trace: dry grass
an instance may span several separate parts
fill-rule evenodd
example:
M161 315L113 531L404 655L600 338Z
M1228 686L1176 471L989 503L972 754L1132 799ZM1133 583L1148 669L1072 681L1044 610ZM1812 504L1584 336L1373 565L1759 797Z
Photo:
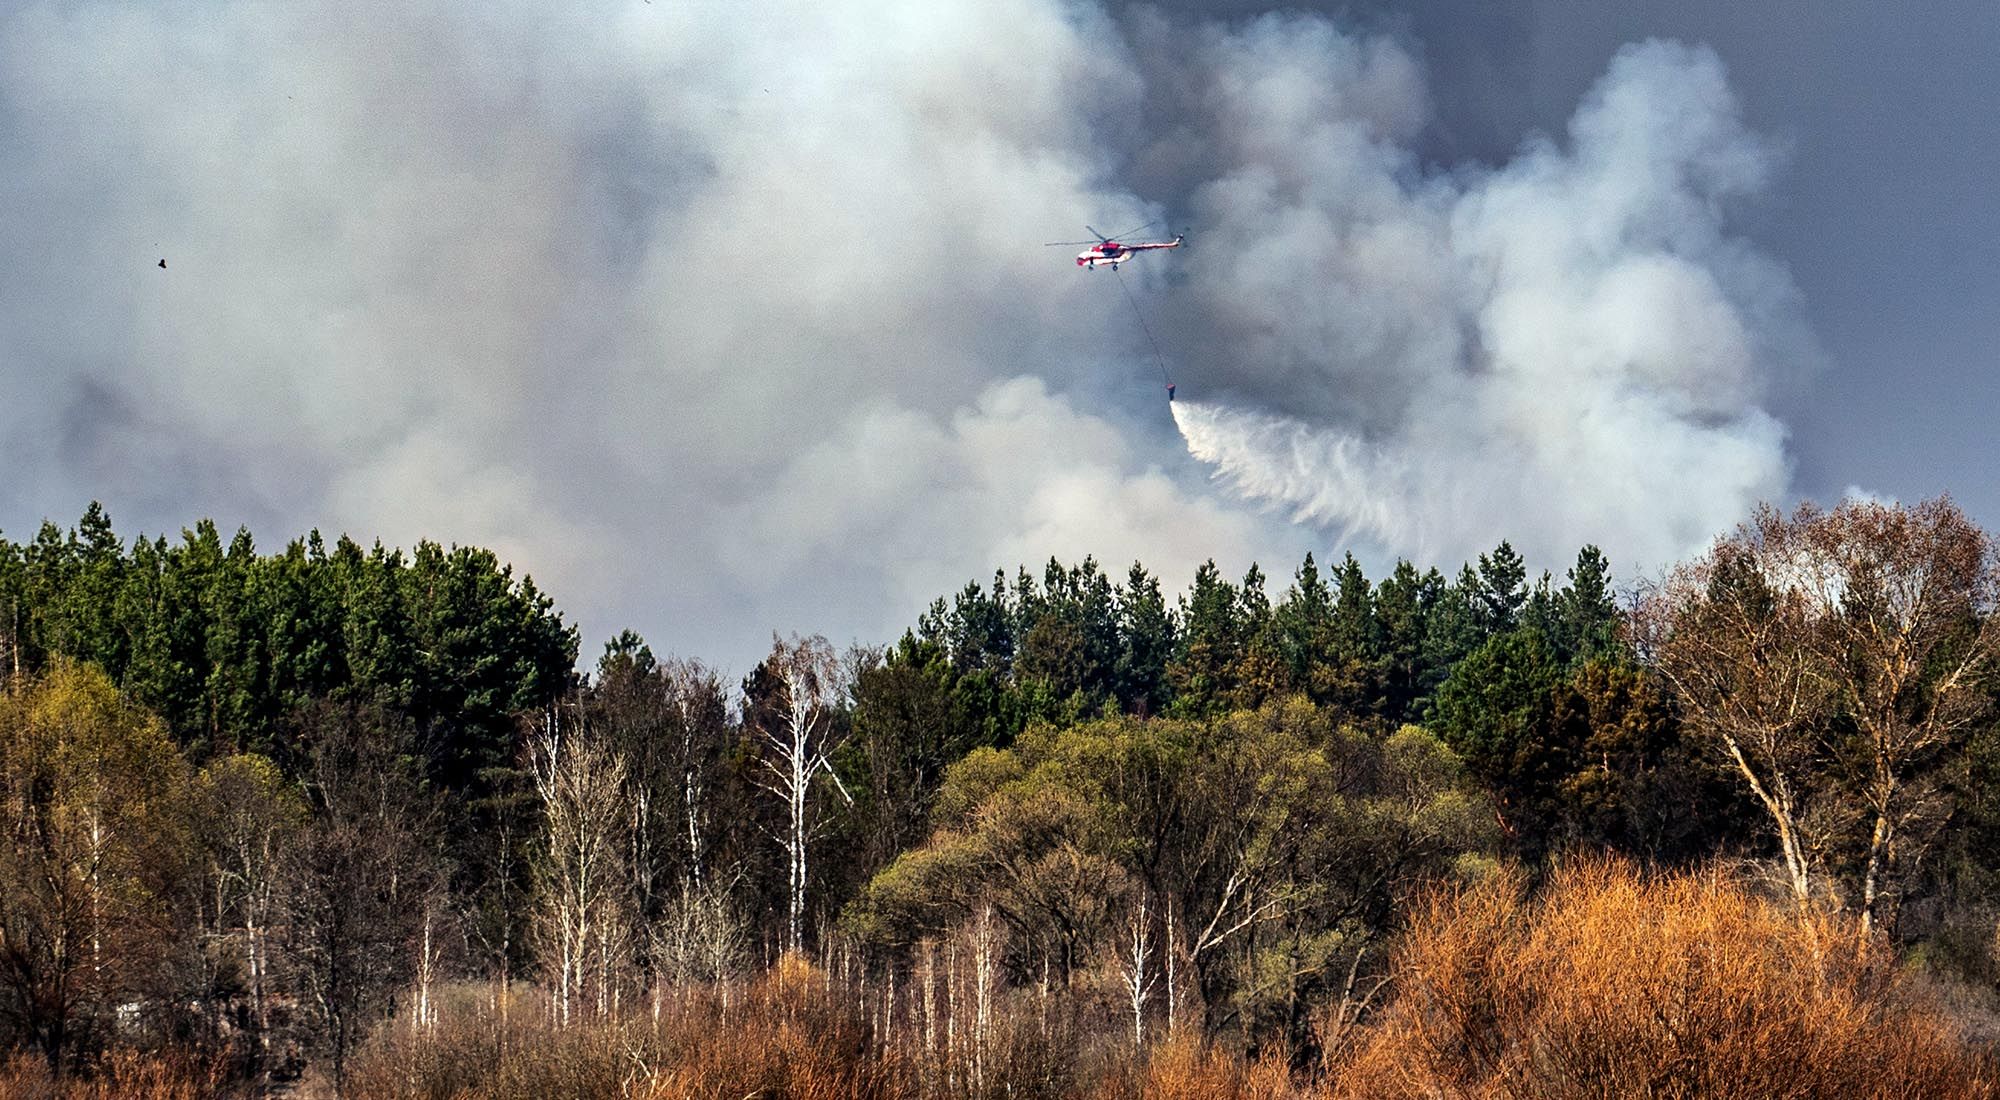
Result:
M1144 1059L1128 1059L1108 1067L1095 1086L1076 1095L1107 1100L1286 1100L1307 1095L1281 1060L1270 1058L1252 1060L1189 1036L1178 1036L1152 1049Z
M0 1100L209 1100L240 1094L226 1083L226 1062L201 1059L186 1053L143 1054L123 1051L110 1056L87 1076L71 1075L58 1079L51 1075L45 1059L20 1055L0 1067Z
M491 1009L491 987L461 986L445 999L437 1030L421 1034L402 1021L384 1028L355 1060L347 1094L354 1100L596 1100L986 1100L1280 1100L1374 1098L1561 1100L1607 1097L1972 1097L2000 1095L1993 1057L1965 1039L1934 992L1883 949L1859 946L1852 922L1824 912L1802 914L1717 876L1646 875L1623 863L1593 862L1564 869L1532 900L1510 875L1424 900L1394 958L1395 997L1373 1020L1347 1033L1315 1082L1294 1075L1280 1056L1254 1061L1182 1031L1136 1054L1119 1021L1036 1001L1024 990L1004 991L983 1044L969 1040L962 1021L949 1040L905 1014L881 1035L882 1007L796 958L744 986L682 990L653 1006L627 1004L623 1018L558 1029L535 994L514 1001L504 1027ZM0 1070L0 1100L187 1100L221 1094L218 1070L170 1055L111 1058L91 1078L54 1082L39 1062L19 1060ZM309 1082L298 1097L327 1094Z
M1361 1097L1506 1097L1539 1100L1608 1097L1972 1097L1996 1094L1992 1059L1968 1046L1950 1020L1895 964L1888 951L1858 946L1852 923L1825 913L1802 913L1762 900L1717 876L1644 875L1624 863L1590 862L1560 872L1537 901L1524 904L1520 881L1504 875L1464 891L1434 896L1422 907L1396 957L1398 996L1383 1020L1330 1080L1338 1095Z
M535 1004L516 1004L511 1023L502 1029L491 1014L465 996L447 1007L436 1033L424 1036L404 1026L388 1028L358 1059L347 1086L351 1100L535 1100L557 1096L579 1100L740 1100L748 1096L810 1100L886 1100L913 1095L896 1061L880 1056L859 1015L835 1001L821 972L790 958L744 990L685 990L667 1002L657 1020L647 1011L621 1019L557 1028Z
M960 1100L989 1097L1178 1100L1274 1100L1301 1095L1280 1062L1252 1062L1189 1038L1175 1039L1136 1058L1117 1030L1084 1036L1062 1027L1052 1036L1036 1023L1025 1001L1015 1001L977 1061L963 1029L955 1050L923 1052L907 1024L892 1043L874 1033L849 990L802 962L786 959L772 973L725 998L719 989L687 991L670 1000L656 1023L649 1014L562 1029L549 1025L546 1012L517 1004L515 1022L502 1032L477 998L455 997L434 1035L421 1036L405 1026L387 1029L358 1058L347 1089L352 1100L510 1100L548 1097L659 1100Z

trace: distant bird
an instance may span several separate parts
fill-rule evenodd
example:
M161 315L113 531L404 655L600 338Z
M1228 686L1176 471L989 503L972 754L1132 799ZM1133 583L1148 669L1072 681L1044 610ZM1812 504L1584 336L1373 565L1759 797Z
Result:
M163 258L158 261L158 268L165 269L167 265L166 260Z

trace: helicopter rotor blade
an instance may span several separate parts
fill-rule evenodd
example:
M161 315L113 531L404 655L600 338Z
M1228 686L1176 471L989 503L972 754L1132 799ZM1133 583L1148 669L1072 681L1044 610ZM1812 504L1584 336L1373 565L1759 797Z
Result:
M1086 225L1086 229L1092 233L1097 237L1098 243L1107 242L1115 238L1105 236L1091 226Z
M1124 232L1117 235L1109 239L1121 239L1133 236L1161 223L1157 220L1138 227Z
M1072 241L1068 242L1046 242L1044 247L1059 246L1073 246L1092 245L1102 243L1098 241Z

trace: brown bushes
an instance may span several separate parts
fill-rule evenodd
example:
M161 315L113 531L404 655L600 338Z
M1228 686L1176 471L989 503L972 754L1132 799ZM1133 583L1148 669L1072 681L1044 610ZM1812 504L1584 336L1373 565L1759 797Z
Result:
M1591 862L1560 871L1537 900L1524 904L1520 879L1503 875L1458 893L1436 895L1420 908L1396 956L1398 998L1355 1056L1330 1082L1342 1096L1572 1098L1622 1096L1865 1097L1963 1097L1995 1094L1994 1064L1964 1044L1956 1029L1883 949L1857 948L1851 925L1832 916L1776 906L1716 877L1642 874L1622 862Z
M818 971L790 958L745 990L693 989L667 999L657 1020L648 1013L558 1028L539 1006L515 1005L513 1020L503 1028L475 1002L461 997L446 1006L435 1033L423 1034L400 1022L377 1038L356 1061L347 1091L352 1100L457 1100L462 1097L532 1100L554 1096L585 1100L739 1100L747 1096L824 1100L885 1100L910 1095L896 1061L878 1055L859 1015L838 1004Z
M1286 1100L1307 1095L1282 1060L1274 1058L1250 1059L1190 1037L1176 1036L1141 1057L1113 1065L1097 1087L1080 1094L1096 1100Z
M1119 1020L1072 1013L1074 994L1057 994L1053 1007L1026 990L1004 991L984 1047L972 1041L961 1017L954 1041L933 1041L908 1004L892 1026L866 993L792 957L746 986L685 988L620 1019L556 1028L546 1006L517 1000L504 1027L489 1009L490 987L462 986L447 997L435 1032L420 1032L401 1020L375 1037L355 1062L348 1093L355 1100L502 1100L550 1096L655 1100L972 1100L985 1097L1112 1100L1287 1100L1294 1097L1348 1098L1819 1097L1970 1097L1996 1095L1993 1060L1963 1039L1932 995L1884 949L1858 948L1852 921L1764 900L1719 876L1645 875L1622 863L1585 863L1560 872L1531 900L1518 877L1506 875L1422 901L1393 961L1395 999L1344 1039L1316 1081L1292 1073L1281 1056L1252 1061L1183 1030L1137 1054ZM171 1100L202 1094L149 1085L114 1064L131 1088L0 1090L0 1100L132 1095Z
M210 1100L240 1094L226 1084L226 1062L204 1059L183 1051L154 1054L122 1052L110 1056L88 1076L53 1077L44 1058L19 1056L0 1067L0 1100Z

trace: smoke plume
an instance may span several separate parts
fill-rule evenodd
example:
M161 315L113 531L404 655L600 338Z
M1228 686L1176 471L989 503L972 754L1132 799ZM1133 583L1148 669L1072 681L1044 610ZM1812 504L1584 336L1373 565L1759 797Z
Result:
M1187 25L1060 0L674 3L315 5L28 0L0 14L0 470L0 523L11 537L103 498L125 531L173 532L198 515L285 536L314 527L405 544L420 537L491 545L537 577L594 639L633 625L659 646L743 667L779 628L882 640L963 579L1051 556L1145 562L1179 584L1202 559L1283 566L1336 533L1372 549L1451 558L1506 535L1552 558L1588 537L1627 560L1677 553L1785 482L1781 427L1759 411L1760 395L1795 348L1789 286L1776 267L1724 233L1725 209L1765 185L1771 153L1743 128L1712 55L1658 44L1621 54L1563 143L1535 143L1502 168L1427 166L1409 152L1429 118L1423 68L1402 46L1305 16ZM1116 286L1040 243L1166 216L1196 225L1193 250L1146 256L1123 273L1159 328L1188 405L1177 408L1192 460L1167 422L1139 331Z
M1771 385L1813 357L1786 273L1726 231L1726 211L1766 185L1775 154L1744 126L1713 53L1657 41L1624 49L1572 120L1566 142L1534 141L1503 167L1448 172L1422 167L1403 152L1417 93L1389 61L1329 49L1273 21L1210 43L1205 61L1214 71L1291 73L1299 86L1221 86L1218 114L1233 120L1234 160L1198 189L1196 203L1213 235L1252 240L1176 291L1180 344L1205 348L1200 364L1184 370L1183 390L1207 396L1175 407L1188 448L1232 491L1371 544L1427 560L1459 560L1507 537L1544 563L1595 540L1631 566L1655 567L1690 551L1787 486L1785 430L1762 406Z

